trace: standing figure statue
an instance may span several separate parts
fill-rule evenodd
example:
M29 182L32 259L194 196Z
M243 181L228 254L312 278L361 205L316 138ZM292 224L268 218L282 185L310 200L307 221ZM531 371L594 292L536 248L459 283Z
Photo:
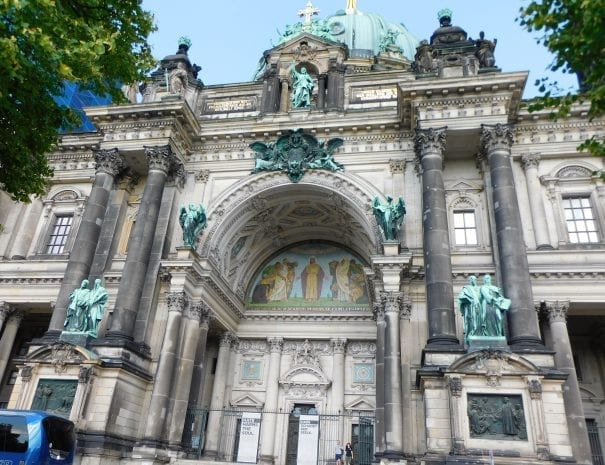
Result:
M495 66L495 61L494 52L497 42L497 38L492 41L485 39L485 34L482 30L480 33L480 39L476 40L475 42L477 50L476 51L476 57L478 58L479 62L481 68L490 68Z
M80 288L74 290L69 296L70 300L64 325L65 331L70 332L82 332L86 331L87 323L87 318L91 291L88 289L89 281L85 278L81 283Z
M207 219L205 210L202 204L196 205L192 203L187 206L182 206L180 210L179 221L183 231L183 242L186 247L194 247L198 236L203 229L205 228Z
M482 325L481 314L482 310L481 305L481 295L480 288L477 284L477 276L471 275L468 280L468 284L463 287L458 296L458 303L461 314L462 313L464 325L464 335L465 341L468 345L470 336L482 335Z
M374 215L378 223L382 229L386 240L396 240L397 238L398 232L403 222L406 211L405 203L402 197L399 197L397 204L393 204L393 199L391 196L387 196L387 203L381 203L378 197L375 198L372 205Z
M491 276L486 274L483 278L483 283L480 289L481 299L481 317L483 335L488 336L504 336L503 317L503 313L509 310L511 304L511 300L504 297L500 288L491 284Z
M108 299L108 292L101 284L101 279L96 279L93 288L90 292L89 297L88 322L86 330L91 336L96 338L98 334L98 329L104 315L106 306Z
M305 108L311 106L311 99L314 86L314 80L307 70L303 65L299 73L296 69L293 62L290 67L290 70L292 78L292 91L291 100L293 108Z

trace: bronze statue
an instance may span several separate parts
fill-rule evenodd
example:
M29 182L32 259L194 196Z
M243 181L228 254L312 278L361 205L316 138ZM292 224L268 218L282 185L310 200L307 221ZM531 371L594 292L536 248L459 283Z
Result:
M393 205L393 199L391 196L387 196L387 202L383 204L378 197L375 198L372 205L373 211L378 224L382 229L386 240L396 240L397 238L398 232L403 222L406 211L405 203L402 197L400 197L397 203Z
M462 313L464 324L464 335L465 341L468 345L470 336L480 335L482 333L481 310L481 295L480 288L477 284L477 276L471 275L468 280L468 284L463 287L458 296L458 303L461 314Z
M494 52L497 42L497 38L492 41L485 39L485 35L484 31L480 31L480 39L476 40L475 43L477 50L475 54L479 61L481 68L490 68L495 66L495 61Z
M192 203L187 206L182 206L180 210L179 221L183 231L183 242L186 247L194 247L198 236L205 227L207 218L205 210L202 204L196 205Z

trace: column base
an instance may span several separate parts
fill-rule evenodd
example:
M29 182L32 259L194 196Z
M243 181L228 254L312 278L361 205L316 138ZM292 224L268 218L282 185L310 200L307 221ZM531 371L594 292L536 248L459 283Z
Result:
M511 338L509 342L510 347L513 352L546 352L551 353L552 351L547 350L542 340L536 337L528 336L520 336L522 337Z
M424 349L430 351L445 351L464 352L464 348L459 341L455 336L443 335L439 335L441 336L432 337L427 340L427 344Z
M550 244L541 244L536 247L536 250L554 250L554 247Z
M261 455L259 458L259 464L262 465L273 465L275 462L275 457L271 456Z

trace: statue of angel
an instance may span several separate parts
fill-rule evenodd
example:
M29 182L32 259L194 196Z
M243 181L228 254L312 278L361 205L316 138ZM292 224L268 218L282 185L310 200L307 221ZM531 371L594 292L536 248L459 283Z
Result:
M383 204L378 197L375 198L372 205L375 218L382 229L386 240L396 240L400 227L403 222L406 211L405 203L402 197L399 197L397 204L393 204L393 199L390 195L386 197L387 202Z
M202 204L196 205L192 203L187 206L182 206L180 210L179 221L183 231L183 242L186 247L194 247L198 236L205 227L207 218L204 206Z

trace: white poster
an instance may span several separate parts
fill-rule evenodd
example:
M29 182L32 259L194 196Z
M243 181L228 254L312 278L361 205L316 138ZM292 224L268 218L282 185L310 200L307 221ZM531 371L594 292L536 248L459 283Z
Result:
M257 453L261 420L261 413L254 413L246 412L242 414L237 457L237 462L250 463L256 463L257 459Z
M315 415L301 415L299 418L299 432L297 458L297 465L317 465L318 455L319 420L319 416Z

